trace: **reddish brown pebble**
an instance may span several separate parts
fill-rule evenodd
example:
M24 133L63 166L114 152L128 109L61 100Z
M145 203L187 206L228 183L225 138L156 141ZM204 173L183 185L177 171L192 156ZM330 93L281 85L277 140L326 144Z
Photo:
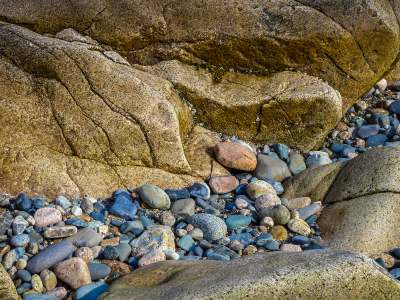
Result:
M40 208L35 212L34 217L36 226L40 227L44 227L50 225L50 224L54 224L62 220L62 216L60 211L55 208L49 207L42 207L44 208Z
M256 167L257 163L257 159L255 153L247 147L243 145L237 143L227 142L222 142L217 144L214 148L214 152L219 163L226 167L246 171L253 171Z
M56 265L54 272L58 278L66 283L71 286L71 288L75 290L84 285L91 283L91 277L87 265L81 258L73 257L73 258L65 260Z
M139 267L143 267L143 266L151 264L157 262L166 260L166 257L163 251L159 249L153 249L145 254L139 261L138 264Z
M209 186L214 193L217 194L224 194L233 191L239 184L238 178L237 180L235 176L225 175L221 175L223 176L218 176L212 177L209 181Z
M81 247L75 251L75 257L79 257L80 258L87 263L89 263L93 261L94 259L94 257L92 249L88 247Z
M339 131L346 131L349 127L348 125L342 122L340 122L336 125L335 129Z
M289 252L301 252L302 250L300 246L292 244L285 244L280 247L280 251Z
M80 215L75 217L81 219L87 223L93 221L93 220L90 216L84 215Z
M10 251L10 247L7 243L7 245L0 249L0 254L3 258L4 256L4 255Z
M119 261L117 260L102 260L101 263L109 266L111 270L110 274L118 273L119 276L122 276L127 274L130 273L133 268L127 264Z

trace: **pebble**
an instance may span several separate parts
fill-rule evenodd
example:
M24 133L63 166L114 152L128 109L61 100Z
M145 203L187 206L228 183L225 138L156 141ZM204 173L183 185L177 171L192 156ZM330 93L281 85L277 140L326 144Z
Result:
M26 294L23 299L26 300L59 300L59 298L54 297L50 295L46 295L34 293L30 293L32 294Z
M71 288L75 290L87 284L91 283L91 279L89 270L86 263L82 259L75 257L68 259L57 264L55 268L54 267L54 272L58 278L66 283L71 286Z
M36 226L43 227L47 226L51 224L54 224L61 221L62 219L62 215L60 211L55 208L51 207L44 207L37 210L34 215L35 222Z
M186 198L188 199L181 199L177 200L173 203L171 207L171 211L172 213L177 215L186 219L188 219L193 215L195 214L196 204L194 200L190 198Z
M388 141L388 139L386 135L380 134L370 135L366 140L366 146L369 147L377 146L382 145L386 142Z
M310 234L311 230L309 226L304 220L298 219L293 219L289 221L287 225L290 230L297 233L301 235L305 235L306 236Z
M137 212L137 207L125 197L122 195L118 195L115 199L114 203L110 209L110 213L118 217L123 218L127 220L133 220Z
M17 216L12 222L12 231L14 235L22 234L29 225L29 223L21 216ZM8 222L6 221L7 223L8 225Z
M257 164L257 160L256 156L253 151L246 146L236 143L226 142L222 142L215 145L214 150L215 155L218 162L222 165L226 167L238 170L247 171L251 171L255 169Z
M306 163L307 168L311 168L311 167L324 165L332 163L328 155L326 155L321 152L321 153L312 154L307 158Z
M71 300L67 298L68 292L64 287L57 287L59 288L54 288L47 291L46 292L44 295L54 297L57 299L64 299Z
M299 197L301 198L296 198L289 200L287 205L285 206L290 210L299 209L309 205L311 204L311 199L308 197Z
M105 259L110 260L114 260L118 258L119 256L119 250L115 247L111 245L107 245L104 250L104 251L103 255Z
M300 245L300 246L307 245L311 244L311 239L305 236L300 235L296 235L298 236L294 236L291 240L292 245L293 244Z
M31 275L28 271L24 270L18 270L17 273L17 277L23 281L24 282L30 282L32 277Z
M320 202L314 202L314 203L308 206L298 209L299 217L300 219L305 220L311 216L318 213L322 210L322 206L321 206Z
M237 180L235 176L227 175L224 175L220 176L215 176L210 179L208 184L212 191L216 194L224 194L233 191L234 191L239 184L238 178Z
M257 198L264 194L269 193L275 195L276 195L276 191L273 187L272 185L265 181L261 180L257 180L247 185L246 190L247 193L251 199L255 201Z
M131 252L131 246L127 243L121 243L115 246L119 253L118 258L121 262L124 262L129 256Z
M72 236L65 238L64 241L68 241L72 243L75 246L80 246L78 247L84 246L91 247L99 245L103 239L102 236L95 231L88 227L86 227L78 230L76 234Z
M297 154L292 155L288 158L287 163L289 170L293 176L294 176L305 170L307 168L304 157L302 155L295 153Z
M227 227L228 230L230 230L238 227L247 226L251 223L251 217L250 217L243 215L232 215L225 220Z
M176 200L180 199L189 198L190 196L190 194L188 190L184 188L185 189L166 189L165 192L168 195L171 200Z
M29 236L26 234L18 234L14 236L13 236L11 240L11 244L15 247L22 247L28 244L29 242Z
M57 226L53 226L46 229L43 234L45 238L49 238L53 239L58 238L62 238L66 237L71 236L77 233L77 227L73 226L65 226L61 227Z
M81 288L77 289L74 295L74 300L94 300L107 290L109 286L108 284L101 282L96 282L94 283L90 283L80 287Z
M274 206L268 207L260 211L258 214L260 218L269 217L271 217L274 222L275 225L284 225L288 223L290 219L290 213L288 209L283 205L276 205Z
M285 241L288 237L288 233L285 227L281 225L277 225L270 229L269 233L273 236L274 240L279 241Z
M39 273L45 269L48 269L58 263L62 261L67 257L68 257L73 249L73 245L67 241L60 241L49 246L31 258L27 263L26 270L32 274Z
M177 242L177 246L186 251L191 252L189 251L194 251L195 247L196 246L194 241L190 235L185 235Z
M111 273L111 270L109 266L104 264L98 263L91 263L87 264L91 278L92 281L94 281L105 278L106 277Z
M55 204L61 206L64 210L70 207L71 207L71 203L66 197L62 196L59 196L55 198L54 201Z
M281 202L280 198L276 195L270 193L266 193L261 195L256 199L256 200L254 205L256 210L259 211L260 211L265 208L276 205L280 205L282 203Z
M161 189L158 187L154 185L150 184L144 184L138 190L140 197L141 200L148 205L153 208L164 210L166 210L170 208L170 204L171 204L169 196Z
M300 246L292 244L284 244L280 247L280 251L289 252L301 252L302 250Z
M267 155L259 154L257 157L257 164L256 168L252 173L253 176L259 179L270 178L278 182L282 181L286 178L292 176L287 165L285 162L278 158Z
M55 288L57 284L57 279L54 273L51 271L47 269L46 269L41 272L40 273L40 277L44 286L47 289L45 290L50 290Z
M202 182L196 182L190 187L189 191L191 196L200 198L204 200L208 200L210 197L210 189L207 184L206 184Z
M204 239L208 241L218 240L220 238L226 236L227 232L227 227L225 222L219 218L213 215L203 213L205 214L196 214L190 217L189 222L191 224L195 227L201 229L204 235Z
M94 257L92 249L88 247L80 247L82 248L78 248L75 252L75 257L81 258L84 262L89 263L93 261L94 259Z
M16 205L17 208L21 210L25 211L29 210L32 204L31 200L23 193L22 193L18 195L15 201Z
M43 286L42 281L39 275L37 274L33 274L32 277L31 282L31 286L36 292L41 293L43 292Z
M155 249L175 251L175 244L174 239L175 237L170 227L166 226L161 226L157 225L152 227L147 230L139 237L133 240L130 244L132 248L132 256L136 258L141 258L144 254L153 249Z
M145 254L139 261L138 263L139 267L143 267L143 266L151 264L157 262L166 260L166 257L163 251L159 249L153 249Z

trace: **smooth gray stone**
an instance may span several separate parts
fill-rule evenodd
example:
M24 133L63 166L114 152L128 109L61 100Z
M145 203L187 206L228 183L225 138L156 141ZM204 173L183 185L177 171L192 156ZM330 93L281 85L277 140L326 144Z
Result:
M299 214L299 218L303 220L305 220L310 217L310 216L319 212L322 210L322 206L317 202L315 202L308 206L301 208L297 210Z
M67 258L70 254L73 249L72 243L65 241L60 241L49 246L31 258L27 263L26 270L32 274L39 273L45 269L48 269Z
M280 182L287 177L292 176L286 163L280 159L267 155L259 154L257 157L257 164L256 168L252 173L253 176L260 179L270 178L278 182Z
M68 241L72 243L75 246L83 246L84 243L86 247L91 247L99 245L103 239L101 235L95 231L88 227L86 227L78 230L78 231L75 235L65 238L64 241Z

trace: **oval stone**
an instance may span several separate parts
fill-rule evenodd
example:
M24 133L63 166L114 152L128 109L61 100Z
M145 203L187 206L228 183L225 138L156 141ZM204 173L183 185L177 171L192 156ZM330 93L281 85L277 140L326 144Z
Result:
M26 270L32 274L39 273L45 269L48 269L58 263L62 261L67 257L68 257L73 249L72 243L65 241L60 241L49 246L31 258L27 263Z
M34 215L35 223L35 225L39 227L43 227L47 226L51 224L54 224L61 221L62 220L62 216L60 211L55 208L51 207L44 207L37 210Z
M222 237L225 237L227 233L227 227L225 222L219 218L213 215L204 213L202 214L196 214L190 217L189 222L193 226L202 230L204 235L204 239L208 241L217 240Z
M216 194L224 194L232 191L239 185L239 181L237 180L235 176L227 175L224 175L220 176L216 176L212 177L209 181L209 185L212 191Z
M257 159L255 155L252 150L245 146L237 143L226 142L222 142L217 144L214 148L214 152L219 163L226 167L246 171L251 171L255 169L257 164Z
M87 284L91 283L91 279L89 270L86 263L82 259L75 257L66 260L61 262L55 267L54 272L58 278L65 282L69 285L75 290Z
M151 184L144 184L139 188L139 192L141 200L150 206L150 207L158 209L166 210L170 208L170 199L169 197L163 190L156 186Z
M257 180L247 185L246 190L248 194L252 200L255 200L262 195L268 193L275 195L277 195L276 191L271 184L265 181L261 180Z

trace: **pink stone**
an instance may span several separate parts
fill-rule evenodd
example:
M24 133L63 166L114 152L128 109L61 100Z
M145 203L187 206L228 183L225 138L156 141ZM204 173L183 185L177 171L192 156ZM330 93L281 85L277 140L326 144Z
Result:
M347 156L348 158L352 159L358 156L358 154L356 153L348 153Z
M66 299L67 297L68 292L67 291L64 287L59 287L48 290L45 294L59 299Z
M285 244L280 247L280 251L289 252L298 252L302 251L301 247L297 245L291 244Z
M248 207L248 202L246 200L239 198L238 197L235 201L235 205L237 209L243 209Z
M62 216L60 211L55 208L49 207L44 207L37 210L34 215L35 222L36 226L40 227L44 227L50 225L50 224L54 224L61 221L62 220Z
M256 210L259 211L265 208L272 206L281 204L281 200L280 199L277 195L270 193L266 193L261 195L256 199L254 206L255 205Z
M217 194L224 194L232 191L239 185L239 181L234 177L236 176L225 175L221 175L223 176L218 176L212 177L209 181L209 185L212 191Z
M138 264L139 267L143 267L143 266L151 264L157 262L166 260L166 257L163 251L159 249L153 249L145 254L139 261Z

